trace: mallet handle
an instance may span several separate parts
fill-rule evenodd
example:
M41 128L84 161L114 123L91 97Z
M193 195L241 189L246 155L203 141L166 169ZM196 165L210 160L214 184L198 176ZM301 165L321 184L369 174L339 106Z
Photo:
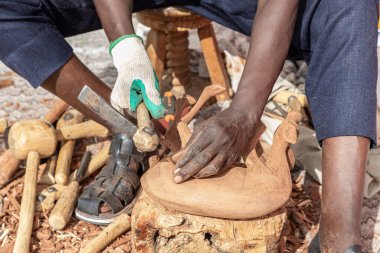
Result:
M61 129L57 130L57 140L73 140L81 138L96 137L107 137L110 133L110 131L106 128L100 124L94 121L90 120L77 124L69 126L63 127Z
M59 152L57 164L55 174L55 179L56 183L66 185L68 180L68 176L70 172L70 168L72 160L73 153L75 145L75 140L70 140L61 142L61 147ZM70 109L64 113L57 123L57 129L60 129L64 127L77 124L83 121L84 115L78 111L74 109Z
M78 182L74 180L65 188L56 204L51 213L49 217L49 225L58 230L62 229L65 227L71 216L75 206L79 190L79 184Z
M133 137L134 142L138 150L144 152L148 152L156 150L159 143L159 138L155 132L154 133L154 128L152 123L150 119L149 113L144 103L143 102L138 105L137 110L137 116L138 130Z
M106 247L114 240L131 228L131 220L130 216L126 213L124 213L119 216L109 225L97 236L88 243L80 252L83 253L91 253L100 252Z
M24 186L21 204L20 211L19 227L18 228L15 244L13 252L16 253L28 253L29 251L30 240L32 231L34 216L36 195L37 177L38 169L40 158L37 152L32 151L28 153L24 182Z

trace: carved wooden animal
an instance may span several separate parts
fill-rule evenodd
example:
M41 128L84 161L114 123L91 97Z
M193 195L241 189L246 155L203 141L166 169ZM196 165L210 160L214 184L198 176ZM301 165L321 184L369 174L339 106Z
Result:
M287 117L276 131L271 152L265 162L257 155L257 149L253 149L246 158L246 166L234 166L223 175L204 179L193 179L181 184L174 184L173 177L174 163L167 159L163 160L144 174L141 181L142 186L147 195L155 201L170 209L190 214L229 219L247 219L264 216L282 207L290 196L292 184L289 171L294 165L294 157L289 145L297 141L297 123L301 118L300 112L289 112ZM252 147L256 147L261 132L254 138Z

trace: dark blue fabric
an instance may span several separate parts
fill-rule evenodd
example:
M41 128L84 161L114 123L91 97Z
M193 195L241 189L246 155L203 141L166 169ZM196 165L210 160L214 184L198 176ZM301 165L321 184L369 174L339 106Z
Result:
M376 47L377 37L377 0L336 0L332 1L316 0L300 0L300 7L291 47L289 51L289 58L296 59L304 58L309 63L309 70L306 82L306 90L317 135L320 141L328 137L352 135L369 137L374 143L376 139L376 95L377 61ZM0 0L0 60L29 81L34 87L38 86L65 63L73 54L71 47L65 42L64 37L102 28L91 0ZM250 34L258 0L247 1L211 0L134 0L134 11L171 5L180 5L223 25L248 35Z

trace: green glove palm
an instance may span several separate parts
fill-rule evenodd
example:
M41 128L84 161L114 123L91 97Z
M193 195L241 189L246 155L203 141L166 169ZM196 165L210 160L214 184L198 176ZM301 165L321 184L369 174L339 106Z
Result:
M111 104L120 111L123 109L129 109L135 112L138 106L142 101L155 119L163 117L164 113L164 107L162 103L159 89L158 80L148 56L140 38L135 35L127 35L121 37L111 44L110 50L112 55L115 66L118 71L118 76L114 87L111 94Z

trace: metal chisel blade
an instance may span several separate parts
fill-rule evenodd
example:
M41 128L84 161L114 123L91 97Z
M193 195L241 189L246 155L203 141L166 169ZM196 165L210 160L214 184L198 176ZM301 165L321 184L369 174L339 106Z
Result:
M94 91L89 87L86 84L82 89L78 97L79 100L89 109L100 117L104 122L105 127L106 127L114 133L123 133L127 135L132 138L138 129L135 124L134 124L125 117L114 108L106 101Z

